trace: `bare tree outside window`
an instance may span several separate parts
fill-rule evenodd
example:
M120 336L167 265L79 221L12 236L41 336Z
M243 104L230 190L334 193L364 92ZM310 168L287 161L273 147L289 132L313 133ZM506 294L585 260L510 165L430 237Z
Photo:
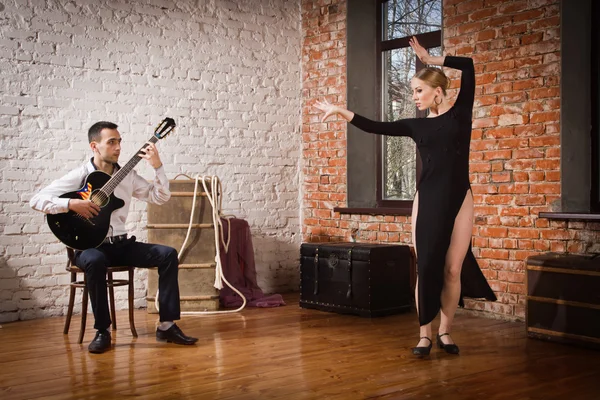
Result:
M392 121L399 119L418 117L417 110L413 101L410 80L417 70L421 66L408 43L408 38L430 32L439 32L439 40L436 47L429 47L430 55L441 55L441 41L442 7L441 0L388 0L383 3L382 16L382 44L388 44L382 54L382 115L385 120ZM385 136L381 141L382 149L382 200L413 200L416 191L417 171L417 150L414 142L409 138Z
M388 0L384 2L384 23L382 40L389 40L441 30L442 14L442 0Z

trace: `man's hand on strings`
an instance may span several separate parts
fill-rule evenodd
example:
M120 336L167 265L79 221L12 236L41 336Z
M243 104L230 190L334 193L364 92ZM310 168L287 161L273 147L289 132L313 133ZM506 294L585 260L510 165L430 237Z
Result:
M146 159L154 169L158 169L162 165L157 148L156 148L155 144L148 142L146 146L141 149L141 154L139 154L139 157Z

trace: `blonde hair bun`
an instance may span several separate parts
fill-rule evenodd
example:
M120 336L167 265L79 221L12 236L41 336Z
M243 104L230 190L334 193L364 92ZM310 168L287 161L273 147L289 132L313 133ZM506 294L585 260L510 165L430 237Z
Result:
M417 72L414 77L421 80L434 89L438 87L442 88L443 94L446 95L446 90L450 88L451 81L440 68L430 67L425 67Z

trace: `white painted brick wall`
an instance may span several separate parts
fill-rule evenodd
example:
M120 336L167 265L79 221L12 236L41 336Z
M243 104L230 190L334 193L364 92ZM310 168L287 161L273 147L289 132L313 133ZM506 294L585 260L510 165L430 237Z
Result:
M64 270L66 255L63 247L48 230L43 215L30 209L28 203L33 193L92 156L86 138L88 126L101 119L118 123L124 140L122 162L127 161L166 115L177 119L177 132L158 144L169 178L179 173L219 175L224 187L224 213L247 219L252 230L259 283L267 293L298 289L297 259L300 240L299 211L300 110L301 106L300 71L301 26L300 19L300 0L134 0L62 0L50 1L0 0L0 133L0 322L64 314L66 309L68 276ZM137 202L131 210L128 226L140 240L145 240L145 203ZM136 306L145 306L145 271L138 271L136 282ZM152 170L142 163L136 168L144 177L152 178ZM124 306L125 293L119 293L120 307Z

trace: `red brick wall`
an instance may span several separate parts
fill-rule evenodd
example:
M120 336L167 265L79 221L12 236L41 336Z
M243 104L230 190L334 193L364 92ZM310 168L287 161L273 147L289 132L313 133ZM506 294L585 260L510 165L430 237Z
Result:
M523 319L525 310L524 260L530 255L548 251L589 252L598 241L598 224L550 221L538 217L539 212L560 208L560 90L560 18L558 0L507 1L503 0L444 0L444 54L471 56L475 62L477 84L472 136L470 177L475 201L474 251L482 269L498 297L498 302L490 303L469 300L466 307ZM345 42L345 0L302 0L303 36L302 64L303 70L303 241L350 240L353 229L358 231L357 240L364 241L411 243L410 217L393 216L343 215L333 212L333 206L346 206L346 124L342 121L320 123L318 111L311 107L315 100L323 98L346 105ZM457 72L447 69L449 76L458 78ZM459 79L453 79L453 87L459 87Z
M302 49L302 81L303 107L302 114L304 199L303 200L303 236L306 241L327 241L340 240L349 235L349 219L333 212L333 207L346 205L346 121L338 121L321 123L318 111L312 106L317 99L328 99L331 103L346 104L346 0L302 0L302 11L303 44Z

